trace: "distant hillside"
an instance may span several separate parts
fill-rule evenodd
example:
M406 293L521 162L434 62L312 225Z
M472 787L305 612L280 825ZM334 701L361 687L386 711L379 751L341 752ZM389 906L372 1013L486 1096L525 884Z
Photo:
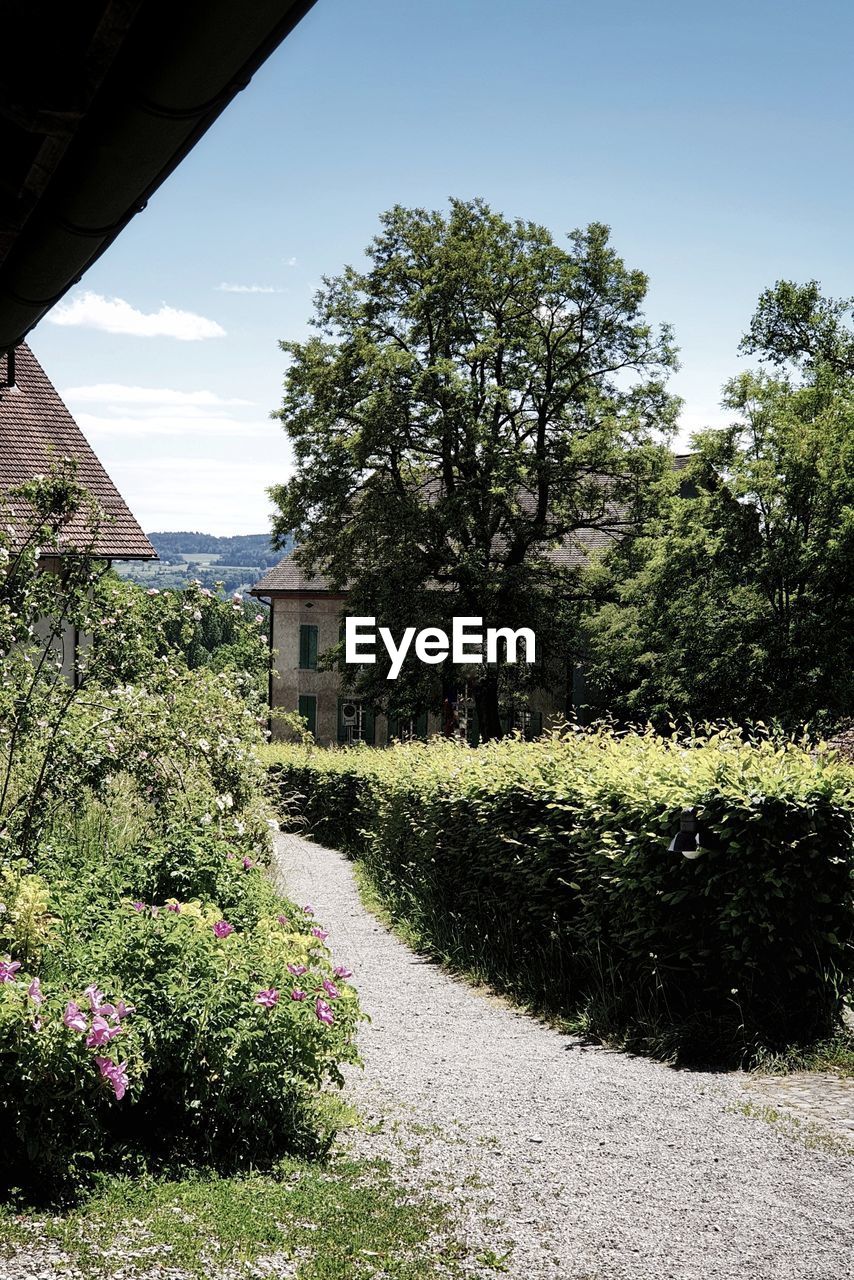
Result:
M196 531L150 532L148 537L160 557L159 561L151 563L126 561L114 563L114 567L121 576L149 588L166 589L183 587L190 579L197 579L213 590L220 582L225 592L245 592L272 566L286 554L286 550L273 550L270 545L270 535L266 533L220 537Z
M196 532L155 532L147 535L162 561L166 563L180 562L189 557L214 555L219 563L230 565L265 566L275 564L282 558L283 552L270 549L270 534L237 535L222 537Z

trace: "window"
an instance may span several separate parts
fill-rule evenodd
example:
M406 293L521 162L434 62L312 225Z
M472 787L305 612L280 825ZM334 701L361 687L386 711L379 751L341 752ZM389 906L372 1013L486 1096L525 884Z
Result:
M373 712L358 699L345 697L338 700L338 742L344 744L352 744L358 742L374 743L375 729L375 718Z
M426 740L427 736L427 712L424 711L413 717L390 718L388 724L388 740L396 739L401 741Z
M314 625L300 625L299 638L299 668L314 670L317 666L318 640L318 628Z
M317 699L315 695L299 695L298 704L298 708L299 714L305 718L307 722L309 731L316 737L317 725Z

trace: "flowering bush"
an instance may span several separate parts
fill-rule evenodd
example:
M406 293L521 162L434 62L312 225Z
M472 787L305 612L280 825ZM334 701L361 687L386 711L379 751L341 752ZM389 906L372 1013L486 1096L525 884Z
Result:
M126 1159L203 1159L256 1164L327 1140L316 1099L323 1086L340 1082L340 1064L353 1061L358 1002L341 966L336 970L312 916L276 897L264 875L270 836L261 796L263 724L258 675L267 660L263 626L236 601L225 602L198 588L150 599L138 589L101 577L104 566L69 547L70 530L93 532L100 516L61 470L17 496L33 516L29 530L0 525L0 1069L0 1144L3 1180L53 1190L95 1168ZM63 640L71 624L90 638L72 674ZM56 572L39 571L49 550L59 566Z
M0 1100L0 1146L7 1155L4 1176L18 1182L34 1179L47 1186L82 1172L87 1162L107 1163L124 1149L165 1160L176 1154L237 1164L273 1160L285 1151L317 1149L327 1139L314 1106L319 1087L341 1081L340 1064L357 1060L353 1035L360 1012L348 968L334 963L311 915L277 898L255 864L232 871L233 859L219 846L226 876L254 888L228 906L202 898L125 899L110 907L103 901L104 881L86 880L87 892L55 882L55 907L62 927L34 976L11 953L0 958L0 1054L5 1084Z

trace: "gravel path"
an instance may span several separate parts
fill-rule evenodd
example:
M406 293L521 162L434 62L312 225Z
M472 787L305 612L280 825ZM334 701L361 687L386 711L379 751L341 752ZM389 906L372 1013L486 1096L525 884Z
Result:
M337 962L349 963L371 1022L360 1032L365 1071L349 1073L350 1098L378 1125L355 1140L366 1152L390 1156L414 1186L437 1187L460 1206L466 1243L476 1252L488 1246L498 1256L511 1249L505 1274L526 1280L845 1280L854 1274L854 1157L829 1147L808 1145L777 1125L745 1112L745 1093L737 1077L674 1071L655 1062L597 1048L560 1034L453 979L410 951L371 916L360 903L349 864L341 855L294 836L278 836L275 874L283 893L312 904L329 932Z

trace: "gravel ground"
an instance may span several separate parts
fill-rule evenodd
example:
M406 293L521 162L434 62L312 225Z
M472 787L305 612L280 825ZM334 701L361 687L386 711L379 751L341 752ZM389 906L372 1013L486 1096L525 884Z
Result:
M459 1205L465 1241L475 1254L488 1246L498 1256L510 1250L504 1274L524 1280L843 1280L854 1275L854 1159L850 1153L806 1142L755 1114L744 1115L745 1093L738 1076L677 1072L655 1062L582 1044L451 978L389 934L361 905L349 864L341 855L294 836L278 836L276 874L281 891L312 905L329 933L337 961L350 964L370 1021L360 1034L365 1070L349 1072L350 1098L375 1124L352 1140L357 1150L389 1157L412 1187L430 1188Z

